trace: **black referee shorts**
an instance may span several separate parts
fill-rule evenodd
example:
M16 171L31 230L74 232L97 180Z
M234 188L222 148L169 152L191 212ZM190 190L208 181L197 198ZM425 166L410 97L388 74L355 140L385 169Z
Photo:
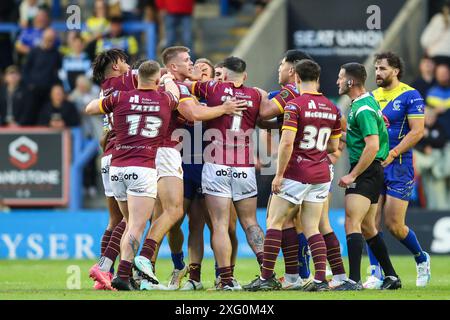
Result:
M383 186L384 180L384 170L379 161L375 160L365 171L356 178L355 182L346 189L345 194L359 194L367 198L371 201L371 204L377 204ZM356 163L352 164L349 173L353 169Z

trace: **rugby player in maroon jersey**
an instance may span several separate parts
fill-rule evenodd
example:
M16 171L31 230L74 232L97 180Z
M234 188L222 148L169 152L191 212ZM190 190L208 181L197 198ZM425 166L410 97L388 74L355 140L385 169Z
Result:
M323 237L319 231L319 225L323 204L326 200L331 182L331 171L329 167L328 154L337 150L341 133L340 113L336 106L320 93L318 92L320 71L319 65L311 60L305 59L295 64L297 87L301 95L288 103L284 109L284 118L278 156L277 172L272 183L272 195L269 201L268 208L267 229L264 244L264 258L261 275L244 288L249 291L268 290L276 290L281 288L281 284L274 276L275 263L281 246L282 236L282 228L287 220L292 220L298 211L298 206L302 205L301 219L305 235L307 236L315 267L315 275L314 280L305 284L302 289L309 291L330 290L325 277L326 263L326 247Z
M160 201L161 207L157 205L150 229L139 256L134 259L135 266L142 274L146 281L141 282L141 289L146 290L161 289L153 271L153 267L150 260L156 260L155 252L158 245L169 230L180 221L184 214L183 201L183 175L181 155L177 148L181 143L175 130L183 126L183 121L202 121L213 119L221 116L241 112L246 110L246 102L237 100L224 102L213 108L202 106L190 93L183 81L189 78L192 74L192 62L189 55L189 48L177 46L165 49L162 54L162 59L168 72L175 77L180 93L179 106L173 113L168 129L161 146L158 150L156 158L156 165L158 177L158 197ZM183 276L187 274L188 268L186 267L181 270L175 268L168 289L177 289ZM176 244L181 249L183 238L180 243Z
M104 134L101 139L100 143L104 152L101 161L101 166L102 178L109 211L109 220L108 225L102 237L101 244L101 249L99 262L94 265L90 270L90 277L95 280L94 288L98 290L102 290L106 288L100 282L94 279L103 277L105 274L111 281L114 262L119 254L120 246L120 241L126 226L126 222L121 213L110 186L109 175L112 153L115 143L115 134L112 124L112 113L104 115ZM136 75L131 71L127 62L127 56L125 52L119 49L112 49L103 52L97 55L92 65L94 79L101 84L102 96L107 96L116 90L125 91L134 90L137 86L137 82Z
M107 289L111 286L118 290L135 290L130 281L133 260L137 253L140 245L140 240L153 209L157 193L157 176L155 162L157 150L162 143L169 125L172 113L171 111L178 107L179 89L169 75L162 80L166 91L159 90L160 74L160 65L154 61L148 61L141 64L138 70L138 88L130 91L116 91L104 98L93 100L86 108L86 114L104 114L113 113L114 128L116 133L116 142L113 150L110 171L110 181L114 196L118 203L122 213L127 221L127 226L121 246L121 259L116 276L111 283L103 283Z
M256 219L256 202L257 190L254 163L253 159L252 134L255 128L257 119L260 115L261 94L258 89L244 86L244 82L247 76L245 70L247 65L242 59L235 57L230 57L224 60L224 82L210 81L192 83L191 89L193 94L206 100L208 106L213 107L220 104L229 99L242 99L247 101L247 110L238 115L229 116L225 115L207 122L207 131L204 139L212 142L205 148L204 157L205 162L202 173L202 185L213 228L212 244L219 269L220 281L217 290L241 290L240 285L233 280L233 269L231 265L231 244L228 232L231 202L233 202L242 226L246 234L249 245L257 256L259 264L262 260L263 242L263 232Z
M295 290L301 288L310 276L309 259L310 259L307 239L304 235L300 217L301 210L299 210L296 219L287 221L283 228L281 248L283 253L285 264L285 275L279 279L282 284L282 288L288 290ZM279 66L278 73L278 77L279 83L282 87L281 91L270 100L263 96L262 109L264 118L277 116L277 121L260 121L259 125L267 129L276 129L281 125L283 120L282 115L284 108L289 101L299 96L295 81L295 63L303 59L312 59L308 54L299 50L293 49L287 51ZM347 278L340 250L340 244L330 224L328 214L328 210L331 197L331 190L329 196L324 204L319 230L324 237L327 248L327 257L333 276L330 286L334 287L338 285ZM330 161L334 164L340 156L341 152L345 144L341 141L337 152L330 155ZM345 131L346 124L345 117L341 116L341 128Z

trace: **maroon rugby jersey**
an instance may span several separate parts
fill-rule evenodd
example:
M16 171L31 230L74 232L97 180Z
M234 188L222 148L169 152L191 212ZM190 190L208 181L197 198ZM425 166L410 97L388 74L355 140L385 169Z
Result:
M120 167L131 166L135 166L155 168L155 160L157 149L161 144L166 133L170 120L173 109L177 107L178 103L177 99L170 93L153 90L136 90L129 91L116 91L107 97L101 100L101 109L103 113L113 113L114 128L116 133L116 139L115 146L112 153L112 160L111 165Z
M178 110L173 110L171 118L168 129L162 143L161 147L175 148L180 142L179 140L172 139L172 135L174 131L178 128L182 128L186 120L184 118L179 112ZM182 108L182 103L190 99L194 99L190 92L188 88L184 83L179 81L175 81L178 86L179 92L180 90L179 104ZM164 90L164 88L160 86L160 90Z
M225 101L233 97L239 100L247 100L247 110L243 111L242 116L232 115L223 115L215 119L209 120L206 124L207 129L216 129L221 134L214 134L214 131L207 130L204 138L212 140L209 146L205 148L205 161L208 162L236 167L254 167L252 134L255 128L261 102L261 97L260 92L256 89L242 85L237 87L231 82L218 82L213 80L205 82L194 82L192 85L192 91L195 96L206 100L208 106L212 107L220 105ZM212 143L215 148L210 148ZM221 149L221 154L217 151Z
M111 94L116 90L121 91L128 91L133 90L137 88L137 79L135 70L129 70L123 75L106 79L101 83L102 96L105 97ZM110 133L108 139L107 144L104 151L104 155L108 155L111 154L114 147L115 139L115 133L112 125L113 117L112 113L104 115L106 116L105 122L108 122L109 129Z
M296 98L300 95L297 88L295 83L289 83L282 87L279 93L271 99L279 107L280 111L280 113L284 113L284 108L288 102Z
M330 137L334 138L338 138L341 134L340 112L336 106L324 96L319 93L303 93L302 95L290 101L284 109L284 120L282 129L295 131L296 134L293 151L287 168L284 174L284 178L291 179L302 183L311 184L325 183L331 181L327 151L327 143Z

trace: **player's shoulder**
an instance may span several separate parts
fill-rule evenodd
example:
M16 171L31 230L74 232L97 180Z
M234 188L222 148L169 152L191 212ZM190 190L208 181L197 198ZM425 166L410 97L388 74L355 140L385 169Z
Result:
M411 102L411 99L423 99L419 91L412 87L404 83L400 83L400 91L399 98L401 98L405 99L405 102Z

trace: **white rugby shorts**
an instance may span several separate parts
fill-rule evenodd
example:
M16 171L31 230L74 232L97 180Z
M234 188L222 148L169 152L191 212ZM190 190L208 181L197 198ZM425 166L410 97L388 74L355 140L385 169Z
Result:
M175 148L162 147L158 148L155 162L156 166L157 174L157 181L162 177L174 176L182 180L183 178L182 160L179 150L178 152Z
M202 176L202 189L204 194L207 194L220 197L230 198L234 201L238 201L244 199L256 196L257 194L257 187L255 171L255 167L232 167L224 165L205 163L203 167Z
M119 201L127 201L127 195L140 196L156 198L157 194L157 177L156 170L152 168L134 166L122 167L118 167L110 166L110 180L111 186L115 199Z
M293 180L284 178L282 181L281 188L280 192L276 195L296 205L300 205L304 201L320 203L326 201L330 188L331 182L316 184L306 184Z
M108 154L110 155L103 156L101 159L101 170L102 180L104 188L104 192L106 197L112 197L114 196L110 183L109 173L110 169L112 154Z

